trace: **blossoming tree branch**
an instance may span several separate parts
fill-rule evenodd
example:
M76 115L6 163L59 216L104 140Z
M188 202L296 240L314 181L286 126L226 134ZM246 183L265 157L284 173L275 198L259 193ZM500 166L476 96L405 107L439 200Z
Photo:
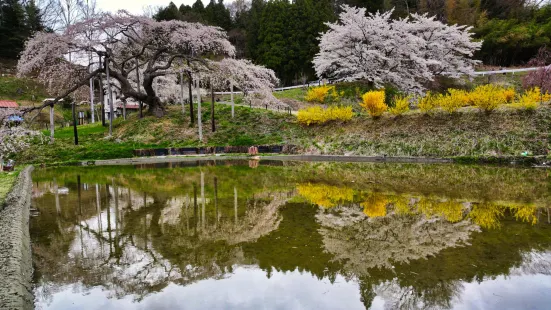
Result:
M162 101L160 95L162 91L155 87L156 79L164 80L172 75L174 82L178 73L185 70L189 83L195 78L201 80L200 74L219 80L224 79L236 87L253 88L262 93L271 93L272 88L279 82L273 71L242 60L225 60L226 57L234 57L235 49L229 41L226 34L221 28L179 21L158 21L145 17L132 15L125 11L120 11L114 14L106 13L71 26L61 34L40 32L28 41L18 63L18 75L23 76L28 75L38 77L56 96L55 100L24 111L40 110L47 106L52 106L68 95L78 96L79 92L85 94L91 78L109 76L114 80L112 84L122 95L123 99L130 98L147 104L149 113L161 117L166 113L166 102Z

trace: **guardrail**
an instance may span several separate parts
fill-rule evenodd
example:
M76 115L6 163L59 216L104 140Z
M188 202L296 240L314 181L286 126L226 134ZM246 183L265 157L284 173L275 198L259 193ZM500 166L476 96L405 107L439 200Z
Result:
M481 76L488 75L498 74L511 73L524 72L535 71L543 67L532 67L530 68L510 69L497 70L489 71L480 71L473 73L476 75L483 75Z
M526 72L535 71L544 67L529 67L531 68L508 69L499 70L485 71L478 71L473 74L476 75L483 75L481 76L489 75L502 74L511 73L513 74L521 72ZM286 87L274 88L274 92L284 91L287 90L300 88L307 87L318 84L318 85L322 82L318 80L319 81L312 81L306 84L299 85ZM230 95L232 92L215 92L216 95ZM235 91L234 94L241 94L244 92L239 91ZM551 66L548 67L551 69ZM331 81L333 80L328 80Z

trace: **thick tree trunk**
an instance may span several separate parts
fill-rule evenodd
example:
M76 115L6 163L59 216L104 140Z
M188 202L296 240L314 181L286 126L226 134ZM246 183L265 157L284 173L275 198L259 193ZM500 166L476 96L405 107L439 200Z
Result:
M147 95L146 99L144 101L148 106L148 114L155 116L159 118L164 116L166 113L166 104L162 103L156 92L154 91L153 86L153 81L154 83L153 77L146 75L144 78L143 86Z
M158 97L148 97L146 101L146 103L148 106L148 113L159 118L163 117L166 113L166 107L164 103L162 103Z

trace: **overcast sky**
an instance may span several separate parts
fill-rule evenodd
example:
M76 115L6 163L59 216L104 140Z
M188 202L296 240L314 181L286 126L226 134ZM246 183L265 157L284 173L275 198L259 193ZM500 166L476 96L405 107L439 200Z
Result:
M111 11L113 12L122 9L128 10L130 12L135 14L139 14L143 12L143 8L150 5L155 6L165 6L169 4L170 0L96 0L98 8L104 11ZM178 7L183 3L186 4L191 5L197 0L172 0ZM209 0L202 0L205 5L208 4Z

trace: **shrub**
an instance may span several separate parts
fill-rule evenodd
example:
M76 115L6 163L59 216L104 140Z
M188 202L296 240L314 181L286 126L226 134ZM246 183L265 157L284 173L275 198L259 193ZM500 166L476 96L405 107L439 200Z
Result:
M542 99L542 95L540 89L537 87L534 88L526 91L522 95L518 96L518 97L517 101L512 104L513 107L524 110L534 110L538 107L540 102Z
M409 105L410 99L411 101L411 96L396 96L394 100L394 107L390 108L389 111L392 114L396 116L401 115L410 110Z
M488 84L488 85L479 86L469 93L469 100L472 105L486 112L490 112L497 108L498 106L507 103L506 98L504 93L503 88L495 85Z
M373 117L377 117L383 114L389 107L385 104L385 94L384 89L380 91L372 91L365 93L362 97L362 103L360 103L360 106L367 110L369 114Z
M315 102L319 103L334 102L339 100L339 95L336 90L334 86L322 85L324 86L313 87L309 88L305 98L306 102Z
M325 113L329 115L328 117L330 121L340 121L345 122L351 120L353 116L353 111L351 106L342 107L338 106L332 106L327 109Z
M449 95L456 101L458 106L461 107L469 106L470 105L469 94L467 91L459 89L451 89L451 87L448 91Z
M516 93L514 89L512 88L508 88L503 90L503 94L506 102L509 103L510 103L515 99Z
M417 106L423 113L428 113L430 112L437 107L436 104L434 96L431 92L427 92L425 96L419 99Z
M463 106L463 105L462 101L457 98L457 96L456 92L452 92L452 93L448 95L446 94L439 94L434 96L433 99L434 106L439 107L448 112L451 113L455 112L458 109Z
M304 109L298 111L297 119L301 124L310 125L323 124L332 121L340 121L344 122L348 121L352 119L353 115L352 107L349 106L345 107L334 106L326 109L317 106Z

